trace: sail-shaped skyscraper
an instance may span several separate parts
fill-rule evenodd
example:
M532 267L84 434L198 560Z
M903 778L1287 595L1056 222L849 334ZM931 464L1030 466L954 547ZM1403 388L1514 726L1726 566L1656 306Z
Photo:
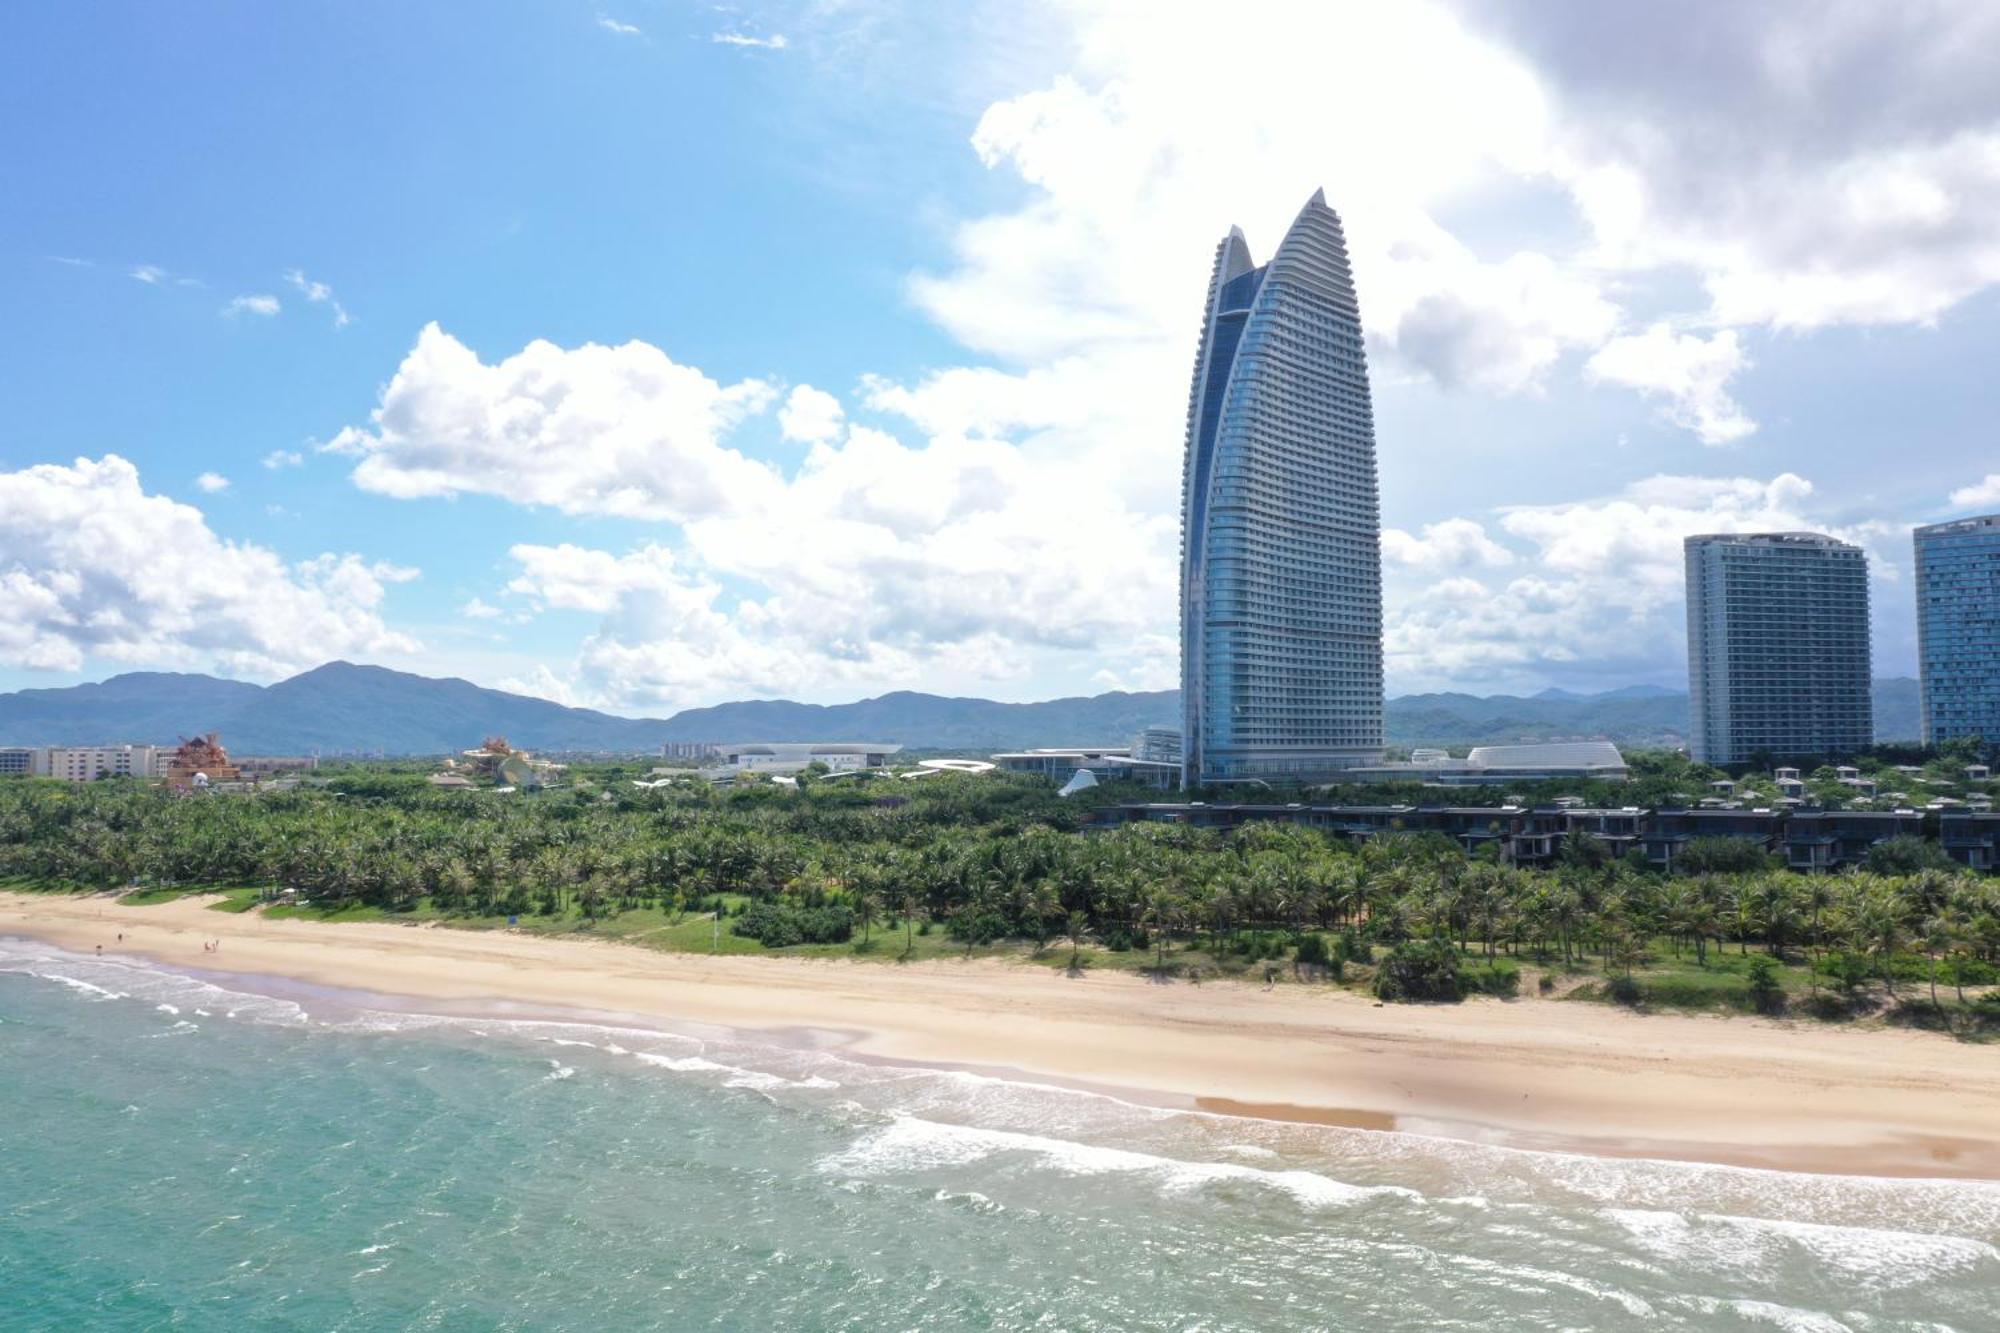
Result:
M1379 522L1372 414L1361 323L1341 223L1318 191L1303 208L1269 263L1256 267L1241 231L1233 228L1216 252L1189 406L1183 484L1181 649L1184 720L1183 776L1187 782L1324 780L1349 767L1380 761L1383 749Z

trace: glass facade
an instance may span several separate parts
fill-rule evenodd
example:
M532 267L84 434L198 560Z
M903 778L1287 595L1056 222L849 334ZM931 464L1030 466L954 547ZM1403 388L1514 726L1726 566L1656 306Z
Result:
M2000 742L2000 515L1965 519L1917 528L1914 535L1923 739L1929 744L1968 737Z
M1188 781L1313 780L1379 761L1383 749L1379 521L1371 403L1361 325L1341 224L1320 193L1313 195L1267 265L1255 267L1240 230L1218 246L1190 399L1184 470L1182 589L1183 764Z
M1815 533L1695 535L1685 540L1692 757L1714 764L1744 763L1753 759L1850 755L1872 744L1871 650L1866 555L1860 548Z

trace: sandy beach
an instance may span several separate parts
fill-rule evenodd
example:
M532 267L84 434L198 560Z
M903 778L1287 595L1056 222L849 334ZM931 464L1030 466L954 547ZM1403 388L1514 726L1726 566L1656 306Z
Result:
M408 998L412 1007L498 1003L529 1012L590 1011L671 1023L707 1023L845 1045L859 1057L1000 1071L1227 1113L1391 1129L1538 1148L1848 1174L2000 1178L2000 1047L1959 1044L1937 1034L1720 1017L1632 1014L1603 1006L1527 998L1444 1007L1379 1005L1331 987L1161 984L1120 972L1067 977L1058 970L989 961L908 964L666 954L612 943L388 924L323 924L208 911L196 898L154 907L121 907L113 897L0 893L0 933L37 938L80 952L124 953L191 970L284 979Z

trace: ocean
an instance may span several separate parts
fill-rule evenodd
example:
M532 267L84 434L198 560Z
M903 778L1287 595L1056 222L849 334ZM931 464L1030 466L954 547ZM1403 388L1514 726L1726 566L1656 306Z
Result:
M29 941L0 940L0 1329L237 1330L1102 1330L1769 1329L2000 1331L2000 1185L1831 1177L1521 1151L1399 1134L1239 1120L965 1073L863 1063L835 1051L704 1030L675 1033L580 1021L410 1013L373 998L192 977L128 960L79 956Z

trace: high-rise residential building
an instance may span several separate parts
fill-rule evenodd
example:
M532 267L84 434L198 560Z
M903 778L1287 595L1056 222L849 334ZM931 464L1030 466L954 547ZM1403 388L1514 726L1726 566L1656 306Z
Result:
M1766 758L1849 755L1872 744L1870 621L1866 557L1862 549L1817 533L1691 535L1685 540L1692 756L1704 762L1727 764Z
M1383 750L1379 525L1372 413L1361 324L1341 223L1317 191L1304 207L1267 265L1255 266L1241 230L1233 229L1217 248L1190 397L1184 467L1182 553L1183 774L1187 781L1323 780L1353 766L1378 762Z
M1914 535L1923 739L1927 744L1972 737L2000 744L2000 514L1918 527Z

